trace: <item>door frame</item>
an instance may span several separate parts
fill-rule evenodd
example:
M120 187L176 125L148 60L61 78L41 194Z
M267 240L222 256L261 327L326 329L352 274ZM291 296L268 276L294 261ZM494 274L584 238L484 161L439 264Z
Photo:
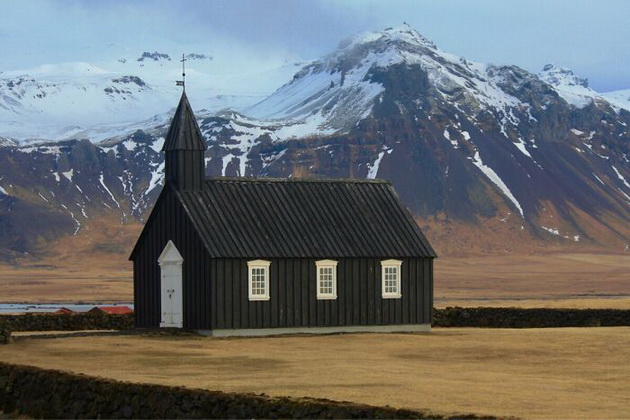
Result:
M183 278L182 267L184 260L174 243L170 239L157 260L160 267L160 327L167 328L183 328Z

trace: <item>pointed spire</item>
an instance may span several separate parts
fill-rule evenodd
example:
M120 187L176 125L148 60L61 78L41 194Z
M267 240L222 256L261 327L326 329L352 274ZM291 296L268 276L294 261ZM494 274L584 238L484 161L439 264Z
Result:
M162 151L187 150L195 150L206 151L206 145L185 92L183 92L178 106L170 126Z
M172 121L162 149L165 154L165 180L179 190L197 190L202 188L205 177L205 162L204 157L206 145L192 110L184 91Z

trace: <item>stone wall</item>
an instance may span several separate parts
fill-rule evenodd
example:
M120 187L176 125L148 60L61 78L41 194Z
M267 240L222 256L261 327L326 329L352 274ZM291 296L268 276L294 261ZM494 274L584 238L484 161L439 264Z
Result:
M3 344L9 344L12 340L11 335L11 331L8 327L1 324L0 325L0 345Z
M494 328L538 328L561 327L581 327L630 326L630 310L602 309L558 309L536 308L532 309L510 308L472 308L451 307L444 309L435 309L433 316L433 327L471 327Z
M94 314L81 313L79 314L31 314L9 315L0 315L0 326L13 331L67 331L90 330L124 330L134 328L134 318L133 314L122 315Z
M0 363L0 411L11 416L25 416L33 418L377 418L444 418L443 416L417 411L380 407L318 399L274 398L262 395L230 393L156 385L126 383L51 370ZM479 418L473 415L466 415L461 418Z
M512 308L472 308L451 307L444 309L433 309L433 327L473 327L496 328L525 328L570 327L625 326L630 326L630 310L600 309L558 309L536 308L532 309ZM0 344L10 342L10 331L66 331L89 330L129 330L134 329L134 315L84 314L24 314L22 315L0 315Z

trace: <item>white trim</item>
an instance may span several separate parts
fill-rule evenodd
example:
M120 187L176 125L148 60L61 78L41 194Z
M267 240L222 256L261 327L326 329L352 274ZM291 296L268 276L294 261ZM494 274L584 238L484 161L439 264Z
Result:
M254 337L293 334L327 334L350 333L427 333L431 331L431 324L403 324L399 325L381 325L349 326L315 327L290 327L286 328L234 329L197 330L198 334L214 337L228 337L232 336L239 337Z
M253 260L247 262L248 268L248 297L250 301L270 300L270 296L269 292L270 286L270 261L262 260ZM259 285L256 289L263 289L264 293L260 293L254 294L254 270L263 270L256 275L263 276L263 282L262 287Z
M390 259L381 261L381 276L382 280L381 284L382 296L383 299L394 299L401 298L401 290L402 286L401 277L401 271L402 261L398 260ZM396 278L395 277L396 282L395 285L397 286L395 291L390 291L386 292L386 282L386 275L390 275L394 274L395 272ZM386 270L387 271L394 269L394 273L391 272L386 274ZM391 281L391 278L387 280L387 281ZM392 287L389 284L387 287Z
M160 265L167 264L183 264L183 258L174 244L170 239L166 245L162 252L158 258L158 262Z
M183 328L183 294L182 267L184 259L179 252L173 242L169 240L158 259L158 263L160 267L160 308L161 316L160 327L173 328Z
M338 262L333 260L320 260L315 262L316 266L316 296L318 300L332 300L337 299L337 268ZM326 269L331 268L332 282L331 293L321 293L321 270Z

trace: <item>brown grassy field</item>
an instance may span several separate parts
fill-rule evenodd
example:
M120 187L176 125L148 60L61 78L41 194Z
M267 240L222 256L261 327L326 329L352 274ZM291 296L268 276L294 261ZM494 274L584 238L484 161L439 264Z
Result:
M112 336L20 340L11 345L0 346L0 359L7 362L57 369L126 381L175 385L226 391L265 393L272 396L317 397L399 407L428 409L440 413L471 413L528 418L628 418L630 411L630 327L508 330L490 329L439 329L427 334L360 334L239 339L221 339L192 336Z
M630 255L610 254L595 254L560 253L556 254L470 256L438 258L435 263L435 303L436 307L457 306L472 307L476 306L555 307L580 308L607 308L630 309Z
M2 290L0 297L1 303L63 303L86 302L128 302L133 301L133 283L132 276L129 270L118 270L105 267L101 267L74 269L35 267L17 269L12 267L0 266L0 286Z
M435 263L435 303L437 307L456 306L492 306L602 308L630 309L630 255L606 254L564 254L521 255L447 256L438 258ZM30 264L19 267L0 266L1 302L100 302L133 301L133 291L131 263L126 260L127 254L112 254L104 257L82 256L80 260L69 258L56 260L56 266L43 266L39 264Z

